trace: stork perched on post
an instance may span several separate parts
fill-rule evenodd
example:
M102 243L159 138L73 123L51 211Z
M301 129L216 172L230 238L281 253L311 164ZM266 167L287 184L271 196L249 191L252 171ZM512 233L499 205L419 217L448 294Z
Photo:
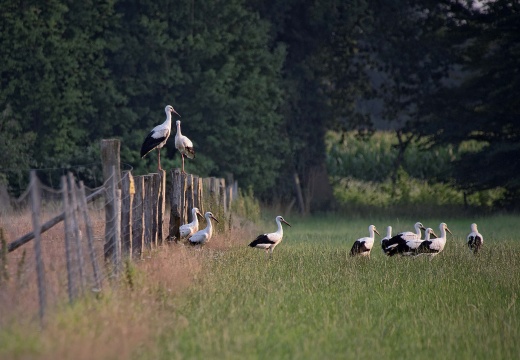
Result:
M476 223L472 223L474 224L471 224L471 232L468 234L467 239L467 244L470 250L476 255L479 251L483 244L484 240L482 234L478 232Z
M415 232L408 231L399 233L391 238L385 242L385 247L383 248L383 252L388 255L388 252L392 251L392 248L397 246L401 242L405 242L411 240L421 240L422 235L421 230L425 230L425 228L421 222L417 222L414 226Z
M174 113L180 116L174 109L170 104L165 107L166 118L165 122L153 128L151 132L147 136L144 141L142 145L140 154L142 158L147 154L154 149L157 149L158 153L158 169L162 170L160 163L160 152L161 148L165 145L170 135L171 131L171 114Z
M179 229L180 237L181 239L189 237L193 234L197 232L199 229L199 225L198 216L204 217L203 216L200 211L197 207L193 207L192 210L192 222L185 224L181 225Z
M182 173L185 173L184 168L184 155L191 159L195 158L195 152L192 141L181 133L181 123L178 119L176 122L176 129L177 129L175 137L175 146L181 154L182 160Z
M259 235L258 237L249 244L249 246L255 248L264 249L266 253L272 254L275 247L282 241L283 237L283 233L282 222L290 226L292 226L281 216L277 216L275 220L277 224L277 231L272 233L267 233Z
M219 222L210 211L209 213L209 211L205 213L205 217L207 224L206 228L202 230L200 230L196 232L188 238L190 244L195 245L203 245L207 243L211 238L213 234L213 228L211 220L212 219L219 223Z
M368 227L369 233L369 237L364 237L356 240L353 245L350 252L351 256L361 255L370 258L370 253L373 246L375 234L374 233L380 235L375 226L376 225L371 225Z

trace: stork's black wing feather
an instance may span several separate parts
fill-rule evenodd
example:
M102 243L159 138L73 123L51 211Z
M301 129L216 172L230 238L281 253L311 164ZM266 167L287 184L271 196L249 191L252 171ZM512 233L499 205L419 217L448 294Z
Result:
M251 247L255 247L260 244L274 244L275 242L269 239L267 235L268 234L264 234L260 235L248 245Z
M143 157L158 146L161 143L166 139L166 137L162 137L156 138L153 137L154 132L152 130L145 139L142 145L141 150L141 157Z

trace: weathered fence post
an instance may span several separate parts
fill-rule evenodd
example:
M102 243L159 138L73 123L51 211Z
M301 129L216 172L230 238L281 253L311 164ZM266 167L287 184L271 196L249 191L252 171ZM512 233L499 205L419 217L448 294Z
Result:
M200 210L203 215L205 212L203 201L203 179L197 176L194 176L194 185L193 183L194 189L194 205Z
M152 198L152 239L151 239L153 247L158 247L158 232L159 214L160 190L160 174L158 173L151 174L152 178L152 190L150 195Z
M227 214L228 210L227 209L227 203L226 194L227 196L226 189L226 183L224 178L222 178L218 179L219 183L218 182L219 190L219 208L224 213L222 214Z
M120 141L116 139L107 139L101 141L101 153L103 169L103 175L105 183L106 192L105 211L106 224L105 229L105 259L107 260L112 259L116 248L116 241L115 237L116 233L116 217L115 208L116 202L115 193L115 188L120 184ZM112 182L108 180L112 178ZM117 231L120 232L120 227Z
M122 227L121 231L122 241L122 254L127 257L132 257L132 219L133 201L135 192L134 179L130 171L125 171L122 175L121 187L122 193L122 198L121 221Z
M36 260L36 265L39 301L39 314L42 325L45 313L46 303L45 273L42 255L41 242L41 229L39 215L40 217L40 189L39 181L34 170L32 170L30 174L31 193L32 211L32 219L33 229L35 236L34 248Z
M185 219L183 215L184 211L184 192L186 180L185 176L182 174L180 169L174 169L172 172L172 191L170 217L169 234L169 238L173 240L178 241L180 237L179 228Z
M96 256L93 242L94 238L93 230L92 225L88 211L85 189L83 181L80 181L79 192L79 204L82 211L86 229L87 237L87 241L89 252L90 259L92 264L95 287L93 290L97 292L101 291L102 287L99 268Z
M219 192L218 180L215 176L210 178L209 186L209 190L210 198L209 196L210 204L210 211L217 213L217 210L219 197L218 190Z
M135 186L134 205L132 215L133 219L132 224L132 254L133 258L142 258L143 254L144 246L144 195L145 191L144 184L144 176L138 176L134 178L135 182Z
M152 232L153 226L153 175L144 175L144 200L144 243L146 248L151 249L153 248L153 236Z
M159 188L160 190L158 208L158 223L157 225L158 229L157 236L159 245L162 245L164 240L164 221L166 205L166 170L159 170Z
M190 219L191 209L195 206L193 186L193 175L187 173L186 180L186 222L192 221L194 219Z
M80 292L84 291L85 285L84 260L83 255L83 251L81 238L81 234L79 226L78 217L78 205L77 201L75 181L72 173L68 172L69 190L69 196L71 208L71 222L75 246L76 248L76 255L78 267L79 280Z
M63 197L64 215L65 247L65 253L67 272L67 286L69 298L69 302L72 303L76 296L76 289L72 269L71 239L72 228L71 219L71 210L69 202L69 194L67 178L64 174L61 178L61 180Z

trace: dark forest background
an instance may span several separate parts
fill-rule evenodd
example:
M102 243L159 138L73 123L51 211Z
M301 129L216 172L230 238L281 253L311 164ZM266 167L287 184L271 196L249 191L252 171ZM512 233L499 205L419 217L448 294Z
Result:
M99 161L99 139L116 137L122 140L122 162L132 167L137 175L156 170L156 153L140 160L139 151L143 140L152 127L165 121L164 106L170 103L181 115L183 132L194 141L198 157L186 164L188 173L231 177L266 201L294 197L294 174L298 175L304 189L313 189L312 209L326 209L331 198L325 138L328 130L340 134L356 131L360 138L368 138L381 128L395 133L394 155L388 176L394 179L401 170L407 149L420 143L421 151L433 153L435 149L465 145L468 151L458 152L434 179L470 193L499 187L505 190L497 206L512 207L520 197L520 7L519 1L413 1L207 0L11 1L0 0L0 180L14 196L21 191L30 168L66 168ZM160 157L164 169L181 164L171 140Z

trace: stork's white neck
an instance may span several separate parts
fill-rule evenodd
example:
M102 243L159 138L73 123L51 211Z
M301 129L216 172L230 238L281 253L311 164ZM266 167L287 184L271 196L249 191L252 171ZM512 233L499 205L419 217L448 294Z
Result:
M278 219L276 219L277 227L278 227L276 233L280 235L283 235L283 228L280 220Z
M392 228L393 227L389 226L387 228L387 237L390 238L392 237Z
M212 225L211 218L208 214L208 216L205 216L207 223L206 230L210 237L212 236L213 227Z
M176 121L177 134L180 136L181 134L181 126L180 121ZM171 116L170 117L171 119Z
M198 223L197 211L196 210L192 210L192 219L193 217L192 221L194 224L198 224Z

